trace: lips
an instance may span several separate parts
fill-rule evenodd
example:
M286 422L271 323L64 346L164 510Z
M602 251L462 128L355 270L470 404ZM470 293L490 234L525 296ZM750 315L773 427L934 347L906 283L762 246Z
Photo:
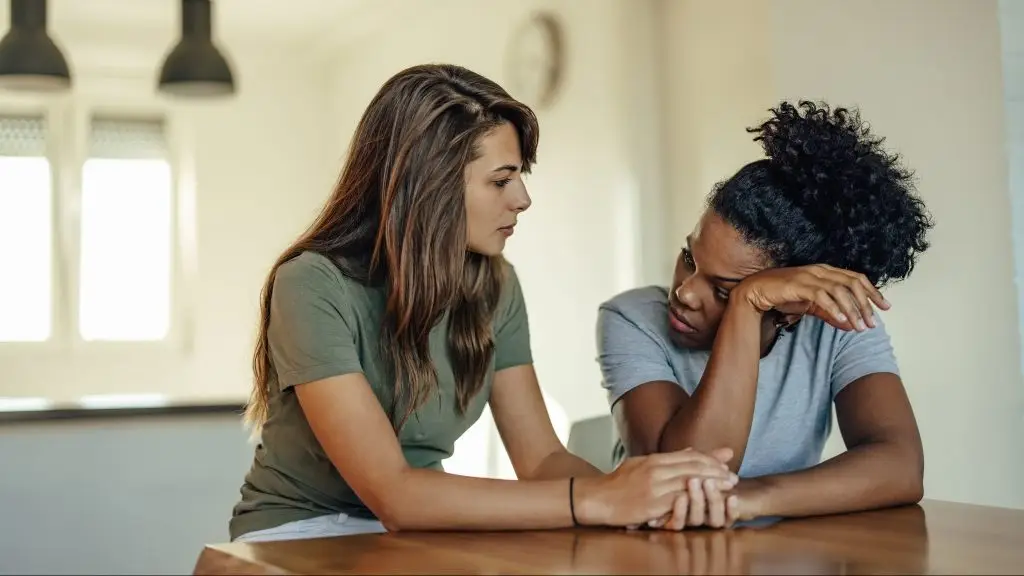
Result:
M698 330L688 322L685 319L681 313L677 312L675 308L670 305L669 308L669 322L671 326L675 331L687 334L692 334L698 332Z
M510 236L514 233L514 229L516 225L517 224L513 224L511 225L499 228L498 231L506 235L506 236Z

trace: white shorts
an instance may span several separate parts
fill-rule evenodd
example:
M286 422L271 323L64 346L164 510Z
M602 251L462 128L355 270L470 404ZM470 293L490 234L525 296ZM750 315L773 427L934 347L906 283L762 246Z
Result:
M279 526L247 533L236 537L233 542L264 542L286 540L310 539L372 533L386 533L387 531L379 521L352 517L344 513L339 513L290 522Z

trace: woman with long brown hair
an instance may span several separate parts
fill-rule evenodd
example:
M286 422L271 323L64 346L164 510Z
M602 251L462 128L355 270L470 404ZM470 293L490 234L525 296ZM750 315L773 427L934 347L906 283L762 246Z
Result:
M251 541L300 538L407 529L538 529L588 525L635 526L667 513L690 477L701 477L730 488L735 479L724 464L729 453L707 455L690 450L631 459L607 476L563 448L552 428L532 365L527 314L515 270L500 255L521 213L531 205L522 177L535 161L539 129L533 112L493 82L462 67L427 64L406 69L385 82L359 122L338 184L316 221L273 265L262 294L262 314L254 360L255 385L246 418L262 436L230 524L231 539ZM441 461L452 454L455 441L475 422L488 402L519 481L464 477L443 472Z

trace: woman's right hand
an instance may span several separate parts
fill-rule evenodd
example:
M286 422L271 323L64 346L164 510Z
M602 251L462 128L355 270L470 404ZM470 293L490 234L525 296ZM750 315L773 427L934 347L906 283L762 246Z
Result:
M688 448L681 451L648 455L626 459L615 471L601 477L575 478L575 508L578 521L584 525L625 526L638 526L665 515L672 511L676 496L686 491L689 478L712 479L724 490L731 489L739 479L730 471L723 460Z
M822 264L794 267L770 268L748 276L735 288L730 296L730 303L735 298L752 306L762 313L774 310L787 315L813 315L840 329L861 331L875 327L873 305L887 311L890 305L875 286L862 274Z

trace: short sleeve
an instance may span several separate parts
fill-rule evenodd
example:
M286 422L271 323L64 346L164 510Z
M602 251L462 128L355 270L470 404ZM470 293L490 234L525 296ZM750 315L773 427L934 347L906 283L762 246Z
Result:
M876 327L862 332L840 332L834 356L831 379L831 392L833 400L846 386L860 378L875 373L888 373L899 374L897 362L889 336L879 314L875 313Z
M678 383L665 350L650 334L616 309L603 305L598 311L597 330L598 361L602 376L602 386L606 389L610 405L614 405L621 397L631 390L647 382L662 381Z
M495 328L495 371L517 366L533 363L531 348L528 316L525 302L517 274L512 266L508 264L508 273L499 307Z
M352 316L345 300L345 292L338 274L330 269L334 265L319 256L304 254L278 267L272 290L268 331L269 351L280 389L339 375L362 371L353 335L351 322Z

